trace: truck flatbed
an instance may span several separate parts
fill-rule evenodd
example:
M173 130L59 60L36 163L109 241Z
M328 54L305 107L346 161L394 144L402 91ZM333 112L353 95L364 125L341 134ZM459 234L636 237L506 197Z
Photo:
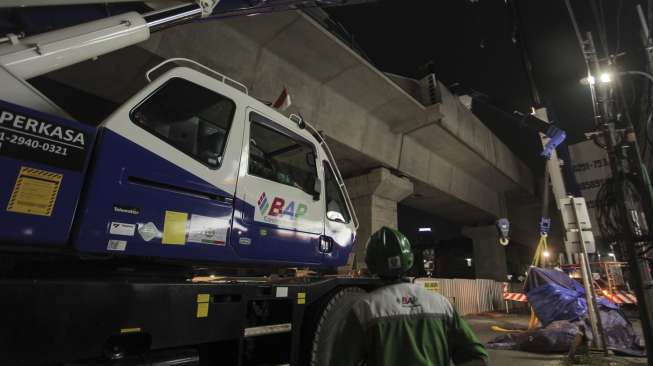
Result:
M0 354L0 365L54 365L71 362L77 365L95 365L94 361L103 358L122 358L120 362L129 362L131 353L140 360L148 355L156 359L158 349L167 354L177 349L182 359L213 360L235 365L283 364L298 365L306 364L306 349L310 344L315 324L310 313L319 314L320 303L342 288L354 286L369 290L380 285L377 279L334 276L325 277L253 278L221 277L212 282L180 281L174 282L146 280L105 279L101 280L57 279L38 280L26 279L0 280L2 325L0 329L0 342L4 345ZM91 360L80 364L79 360Z

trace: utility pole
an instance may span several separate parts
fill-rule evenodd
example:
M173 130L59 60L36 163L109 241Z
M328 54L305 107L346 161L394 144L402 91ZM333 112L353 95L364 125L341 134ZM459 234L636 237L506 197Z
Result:
M584 52L589 68L589 75L599 76L592 79L588 79L593 97L596 125L606 149L611 166L613 181L616 186L616 203L624 232L620 240L625 245L638 303L647 352L649 365L653 366L653 285L646 251L651 246L648 228L653 227L653 199L650 180L642 159L633 125L628 118L622 119L617 117L614 98L617 91L607 76L604 81L602 75L611 75L607 72L614 66L614 61L608 56L606 69L601 67L591 33L587 33L587 37L584 43ZM633 196L632 190L638 193L638 197ZM615 74L615 83L620 84Z

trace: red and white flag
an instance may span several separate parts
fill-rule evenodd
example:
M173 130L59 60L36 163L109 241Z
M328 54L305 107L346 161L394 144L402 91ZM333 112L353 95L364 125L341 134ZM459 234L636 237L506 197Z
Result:
M287 108L291 106L291 98L286 87L285 86L282 92L275 102L273 103L273 107L278 110L283 111L287 109Z

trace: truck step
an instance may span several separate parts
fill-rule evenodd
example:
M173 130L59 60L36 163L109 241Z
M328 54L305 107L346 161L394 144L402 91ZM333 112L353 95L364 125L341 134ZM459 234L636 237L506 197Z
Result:
M287 333L291 332L292 328L291 323L280 323L282 324L277 324L244 328L244 338L276 334Z

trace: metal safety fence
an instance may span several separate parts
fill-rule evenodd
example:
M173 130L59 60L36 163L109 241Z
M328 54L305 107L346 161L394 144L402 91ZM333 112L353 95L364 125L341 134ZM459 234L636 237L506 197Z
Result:
M505 310L505 304L503 300L503 292L502 283L493 280L479 279L453 279L431 278L417 278L413 281L417 284L421 284L427 288L444 296L454 305L459 314L463 315Z

